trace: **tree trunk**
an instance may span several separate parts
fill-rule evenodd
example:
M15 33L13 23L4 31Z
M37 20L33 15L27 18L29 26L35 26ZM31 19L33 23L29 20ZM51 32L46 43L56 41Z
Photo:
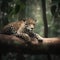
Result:
M46 16L46 4L45 0L41 0L42 4L42 12L44 25L44 37L48 37L48 26Z
M35 39L32 40L32 38L30 42L31 44L26 43L23 39L17 37L12 35L8 35L0 34L0 52L2 53L15 52L20 52L20 51L26 54L48 54L46 53L58 54L56 53L60 54L60 38L43 38L43 42L38 42L37 44Z

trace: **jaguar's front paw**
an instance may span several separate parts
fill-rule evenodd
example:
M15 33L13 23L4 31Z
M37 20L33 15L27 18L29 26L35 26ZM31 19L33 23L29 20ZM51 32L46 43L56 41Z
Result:
M36 34L36 37L39 42L43 42L43 37L42 37L38 34Z

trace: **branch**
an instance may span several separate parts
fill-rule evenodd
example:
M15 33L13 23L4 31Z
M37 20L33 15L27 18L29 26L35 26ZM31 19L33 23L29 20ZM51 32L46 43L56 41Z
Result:
M18 52L22 51L23 53L30 54L40 54L51 53L55 54L59 53L60 55L60 38L59 37L51 38L43 38L43 42L36 43L36 39L32 38L31 39L30 43L32 44L28 44L22 39L12 35L8 35L0 34L0 52L4 52L2 53L6 52L4 53L9 52Z

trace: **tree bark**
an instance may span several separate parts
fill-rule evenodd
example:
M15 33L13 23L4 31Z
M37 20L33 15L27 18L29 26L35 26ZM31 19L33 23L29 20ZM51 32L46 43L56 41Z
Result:
M25 54L45 54L49 53L58 54L56 53L60 54L60 50L59 52L60 48L60 37L48 38L43 38L43 42L39 42L38 44L33 44L37 41L33 40L30 41L31 45L26 43L25 41L24 43L24 40L15 36L11 35L8 35L0 34L0 52L6 53L9 52L20 52L20 51L24 53Z
M48 27L46 15L46 1L45 0L41 0L42 6L42 13L44 25L44 37L48 37Z

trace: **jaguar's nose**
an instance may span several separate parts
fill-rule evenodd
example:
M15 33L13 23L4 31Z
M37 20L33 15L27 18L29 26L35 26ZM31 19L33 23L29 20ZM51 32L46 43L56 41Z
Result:
M30 28L33 30L35 28Z
M34 28L31 28L32 31Z

